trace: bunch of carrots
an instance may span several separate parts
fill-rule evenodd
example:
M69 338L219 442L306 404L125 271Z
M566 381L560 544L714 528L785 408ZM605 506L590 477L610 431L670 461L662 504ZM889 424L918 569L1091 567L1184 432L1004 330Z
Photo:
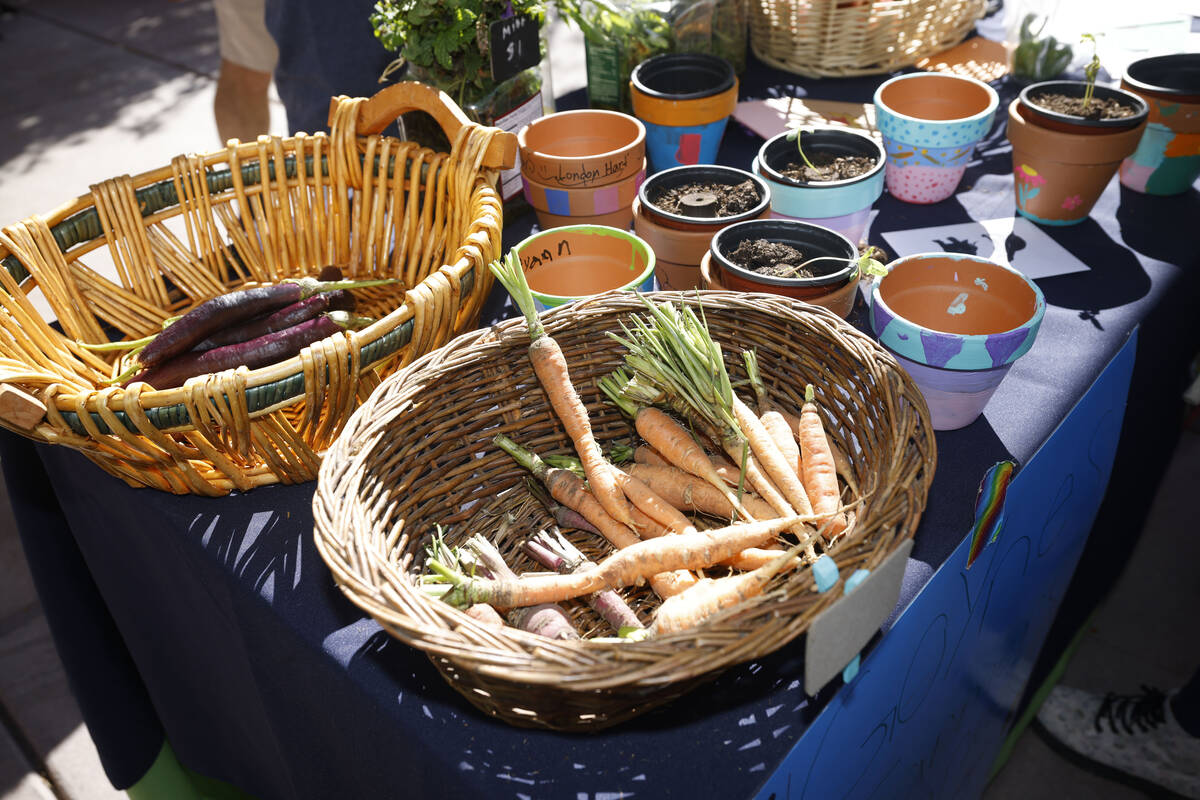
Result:
M183 315L167 320L162 331L152 336L130 342L80 345L93 350L129 350L116 364L111 382L126 385L141 381L159 390L180 386L191 377L244 366L254 370L295 356L305 347L337 332L364 327L375 320L352 315L357 303L350 290L394 283L393 279L345 282L338 267L325 267L317 278L288 279L277 284L230 292L205 301Z
M648 311L612 336L626 348L625 365L600 381L602 392L631 420L644 443L615 457L605 452L592 431L588 411L574 387L563 351L541 324L518 257L511 251L490 267L525 317L531 341L528 352L537 378L575 449L575 457L542 456L500 434L492 441L531 474L530 490L555 520L549 531L532 531L522 550L552 572L517 575L505 566L480 563L480 552L491 545L477 536L470 540L468 556L441 543L428 551L422 585L430 594L495 624L509 624L556 638L575 638L576 631L561 627L561 610L550 630L521 622L530 615L511 616L515 610L585 599L625 639L640 639L687 630L716 613L763 593L776 575L811 563L836 540L853 535L857 489L848 461L829 438L811 384L798 414L775 405L767 394L753 351L742 352L756 410L734 391L720 347L691 308L643 301ZM614 590L645 583L662 599L648 624L638 619ZM597 563L586 562L560 532L569 528L605 539L614 551Z

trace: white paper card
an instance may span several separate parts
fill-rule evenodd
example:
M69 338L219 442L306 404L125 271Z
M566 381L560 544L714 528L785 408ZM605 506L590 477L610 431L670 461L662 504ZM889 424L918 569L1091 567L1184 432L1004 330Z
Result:
M1032 280L1088 270L1087 266L1050 237L1036 225L1023 217L1015 216L1003 218L908 230L882 232L881 236L893 250L896 257L929 252L954 252L976 255L1013 267Z

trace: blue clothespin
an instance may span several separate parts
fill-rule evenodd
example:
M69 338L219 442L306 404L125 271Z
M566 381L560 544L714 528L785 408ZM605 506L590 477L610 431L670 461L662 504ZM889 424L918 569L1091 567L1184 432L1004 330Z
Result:
M848 595L864 581L871 571L865 569L859 569L852 574L846 581L844 587L844 595ZM849 683L858 675L860 664L860 655L856 654L850 662L844 669L842 674L844 683Z

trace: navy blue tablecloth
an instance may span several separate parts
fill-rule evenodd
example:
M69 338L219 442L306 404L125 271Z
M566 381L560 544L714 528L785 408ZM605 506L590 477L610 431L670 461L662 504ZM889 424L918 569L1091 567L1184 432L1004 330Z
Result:
M403 796L596 796L632 787L645 797L746 796L754 791L836 689L838 680L811 699L801 689L803 650L798 642L765 659L736 667L688 698L591 737L522 730L488 719L449 688L424 656L393 639L342 597L311 543L313 484L265 487L215 500L129 488L66 447L35 446L4 433L0 451L23 540L59 649L111 780L119 787L136 782L157 754L164 733L186 766L265 798ZM1200 344L1200 191L1173 198L1150 198L1126 191L1113 182L1086 223L1046 232L1089 267L1088 271L1039 281L1049 306L1036 345L1014 367L980 419L963 430L938 433L939 464L904 589L914 594L969 530L978 482L988 467L1004 458L1024 463L1034 454L1138 326L1138 362L1113 479L1122 483L1121 496L1104 505L1066 607L1090 608L1103 594L1141 522L1176 434L1184 366ZM883 247L883 231L1013 214L1011 163L999 121L968 170L957 198L927 207L881 198L870 241ZM754 63L743 96L801 96L869 102L876 79L807 81ZM761 139L731 124L721 149L721 162L746 168ZM534 221L529 215L506 228L506 246L526 235ZM506 315L503 295L494 294L484 319Z

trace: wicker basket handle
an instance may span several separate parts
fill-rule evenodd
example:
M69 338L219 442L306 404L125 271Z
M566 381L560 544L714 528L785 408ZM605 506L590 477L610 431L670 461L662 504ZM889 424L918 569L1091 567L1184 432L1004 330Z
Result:
M415 110L424 111L433 116L445 133L449 141L453 142L461 126L474 124L447 94L433 87L417 82L408 81L395 84L381 90L359 106L356 128L359 134L368 135L379 133L402 113ZM514 133L503 132L492 138L485 152L482 164L485 168L506 169L514 166L517 150L517 137ZM331 101L329 119L331 125L337 101L336 97Z

